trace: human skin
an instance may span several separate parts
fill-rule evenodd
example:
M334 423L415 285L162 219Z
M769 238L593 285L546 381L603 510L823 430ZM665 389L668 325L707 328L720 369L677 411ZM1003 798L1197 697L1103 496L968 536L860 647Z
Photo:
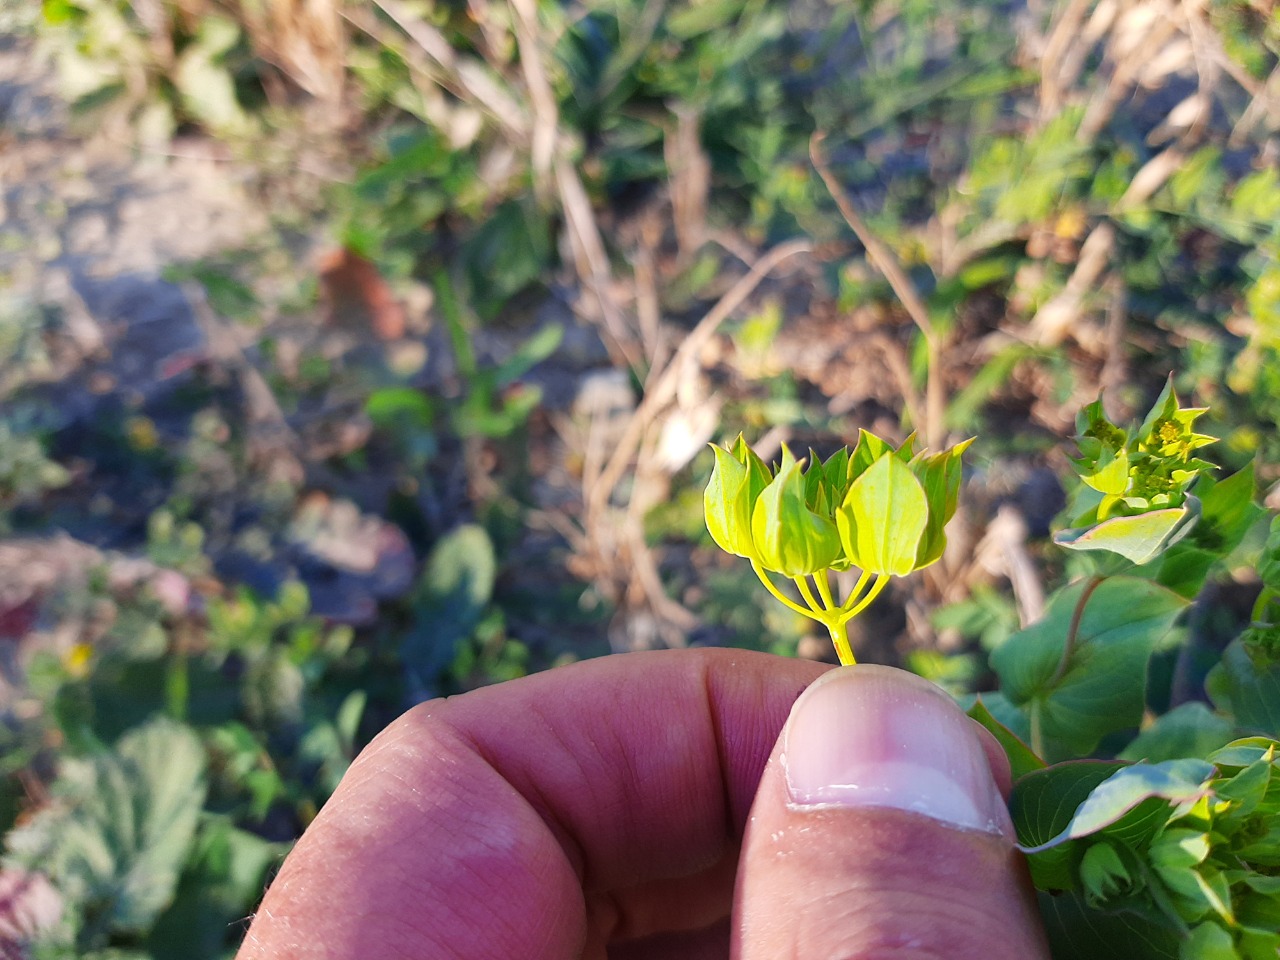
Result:
M917 678L885 668L844 668L815 687L786 722L800 694L830 667L729 649L643 653L602 658L419 706L398 719L367 747L282 867L261 906L236 960L438 960L610 958L864 960L1036 960L1047 956L1023 868L1011 840L999 793L1008 789L1008 768L998 747L940 693ZM899 748L934 754L945 775L936 783L891 753ZM957 779L981 811L976 827L948 821L973 816L971 804L947 785ZM824 725L848 721L874 732L852 738ZM918 792L931 782L940 804ZM867 781L849 787L849 770Z

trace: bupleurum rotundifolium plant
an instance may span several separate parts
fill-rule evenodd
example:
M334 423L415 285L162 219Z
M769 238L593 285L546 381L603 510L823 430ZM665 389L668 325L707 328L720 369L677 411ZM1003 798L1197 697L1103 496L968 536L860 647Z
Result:
M728 450L714 445L715 466L704 495L706 522L713 539L723 550L749 560L757 576L773 596L794 611L822 623L828 629L842 665L856 662L848 638L848 624L884 590L891 577L907 575L939 560L946 546L945 527L956 511L961 479L961 455L973 440L967 440L939 453L916 452L914 434L898 447L863 430L854 449L842 448L823 461L812 450L807 460L797 460L785 444L777 468L767 465L740 436ZM833 574L856 569L859 573L848 594L839 600L833 589ZM793 583L802 601L787 597L773 577Z
M1267 514L1255 500L1253 465L1219 481L1199 453L1216 439L1194 429L1205 408L1183 408L1169 382L1141 423L1120 425L1107 418L1100 400L1085 407L1077 418L1079 456L1072 458L1079 482L1070 498L1069 527L1053 537L1058 546L1083 553L1077 580L1050 594L1043 617L1008 636L990 655L1001 688L975 699L968 712L1006 748L1014 780L1009 811L1036 887L1054 960L1275 960L1280 954L1280 688L1280 518L1273 517L1255 566L1262 587L1249 625L1202 680L1210 702L1185 701L1156 716L1151 701L1149 661L1163 649L1176 619ZM765 588L787 607L827 626L843 664L854 663L846 626L890 581L936 562L946 548L945 527L956 511L965 441L940 453L915 452L913 437L898 447L863 431L855 448L800 461L784 445L778 465L768 467L740 435L730 449L715 448L715 466L704 499L707 527L719 547L748 559ZM789 580L799 600L784 593Z

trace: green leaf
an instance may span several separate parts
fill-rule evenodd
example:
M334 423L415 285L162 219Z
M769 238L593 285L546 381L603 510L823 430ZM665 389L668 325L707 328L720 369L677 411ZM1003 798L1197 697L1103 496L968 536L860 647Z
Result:
M1071 890L1077 887L1076 868L1083 853L1078 845L1052 846L1051 841L1067 830L1076 811L1095 788L1125 765L1113 762L1093 761L1072 761L1043 768L1026 775L1015 782L1009 801L1011 818L1021 847L1040 851L1027 858L1035 885L1042 890Z
M1269 737L1280 737L1280 663L1257 664L1250 656L1244 644L1238 640L1232 642L1224 652L1221 661L1210 671L1205 683L1206 690L1217 707L1235 720L1238 727L1245 731L1254 731Z
M438 542L429 557L415 596L416 625L402 643L401 654L407 667L426 683L432 682L437 674L452 661L460 644L468 638L479 623L491 599L497 571L497 563L492 542L483 527L465 523L453 530Z
M49 875L65 898L84 912L102 917L99 939L82 947L105 946L107 933L136 934L145 932L171 901L193 841L206 794L205 754L198 738L189 728L158 719L123 736L112 751L85 759L65 759L53 789L56 801L9 835L9 848L22 865Z
M1031 772L1045 767L1045 762L1034 753L1027 744L992 714L979 696L967 712L970 717L979 723L993 735L1003 748L1010 762L1011 774L1015 781Z
M1220 767L1231 768L1246 768L1263 759L1269 754L1273 757L1280 752L1280 747L1275 740L1265 737L1247 737L1232 741L1225 746L1209 754L1207 759Z
M1240 820L1253 814L1264 801L1276 768L1273 757L1268 757L1264 756L1232 776L1215 781L1214 788L1215 799L1231 801L1234 805L1228 814L1230 819Z
M288 848L287 844L270 842L252 833L233 826L229 819L210 817L200 828L172 906L161 915L147 940L151 960L188 960L195 957L218 957L235 948L243 932L241 921L252 913L263 892L267 871L282 860Z
M188 112L215 132L236 134L247 130L248 120L238 101L234 81L230 71L221 61L223 54L239 40L240 28L232 21L223 17L207 16L201 19L196 42L188 46L178 58L170 76Z
M1059 664L1074 611L1085 585L1077 582L1054 596L1043 620L1013 635L991 655L991 662L1002 683L1002 691L1014 703L1038 712L1044 736L1079 756L1088 753L1105 734L1139 725L1144 707L1147 661L1188 601L1150 581L1128 577L1114 577L1102 582L1087 602L1080 622L1075 649L1059 675Z
M784 445L782 462L777 475L756 501L752 516L752 537L756 559L767 569L789 577L802 576L828 568L840 558L840 540L834 522L807 509L805 498L805 481L799 464Z
M434 410L431 401L423 391L407 387L388 387L373 391L366 402L365 411L374 425L381 428L404 427L427 429L433 424Z
M1267 512L1254 502L1257 487L1254 462L1250 461L1245 467L1228 477L1218 481L1208 475L1201 477L1195 488L1197 498L1201 506L1201 522L1193 532L1192 541L1225 554L1236 549L1250 529Z
M1090 527L1064 530L1054 535L1054 542L1065 548L1080 551L1104 550L1117 554L1138 565L1148 562L1189 532L1197 514L1191 504L1192 498L1188 498L1188 504L1181 507L1154 511L1133 516L1115 517Z
M1157 718L1151 726L1141 732L1117 757L1123 760L1157 762L1185 757L1202 757L1230 742L1235 728L1230 721L1209 709L1205 704L1198 702L1182 704Z
M823 470L828 486L833 492L833 503L841 502L851 482L849 474L849 465L850 455L847 447L840 447L823 465Z
M1127 909L1107 912L1091 908L1079 891L1052 895L1039 893L1038 900L1054 960L1178 960L1181 936L1165 917L1150 909L1141 912L1136 903Z
M1125 862L1127 858L1120 853L1121 849L1131 858L1127 849L1104 841L1090 845L1085 852L1079 868L1079 875L1086 898L1093 906L1100 907L1107 901L1133 894L1143 883L1142 874Z
M747 443L740 433L732 449L733 457L748 468L749 478L750 500L752 505L774 477L771 470Z
M1140 763L1124 767L1093 788L1076 810L1068 824L1056 835L1033 847L1022 846L1025 853L1034 853L1099 832L1114 825L1146 800L1156 798L1176 804L1196 799L1208 791L1207 781L1214 773L1214 766L1206 761L1191 759L1178 759L1155 764Z
M466 271L471 302L482 319L493 320L511 298L529 286L540 282L546 276L555 252L550 222L546 214L532 199L531 195L520 199L509 199L490 210L461 248L460 255Z
M1231 213L1236 219L1247 222L1252 221L1270 224L1280 220L1280 176L1274 168L1268 167L1256 171L1243 178L1236 184L1231 199Z
M1271 521L1267 538L1258 562L1258 573L1265 586L1273 590L1280 591L1280 515L1275 515Z
M494 371L494 380L498 385L507 386L522 377L534 367L554 354L563 339L564 328L557 324L549 324L544 326L517 347L511 356L502 362Z
M884 455L855 479L836 514L839 536L849 561L867 572L878 574L906 575L914 571L921 540L929 522L929 505L925 492L907 464L895 455Z
M1179 960L1241 960L1235 949L1233 936L1225 929L1215 922L1204 922L1194 928L1182 946Z
M355 690L346 696L339 707L334 720L334 725L345 751L354 756L356 738L361 720L364 715L368 700L368 693L364 690Z

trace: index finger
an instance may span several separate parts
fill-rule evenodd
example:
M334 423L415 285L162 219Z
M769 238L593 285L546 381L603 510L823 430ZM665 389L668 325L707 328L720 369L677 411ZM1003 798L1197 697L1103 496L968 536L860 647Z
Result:
M421 706L396 721L365 750L283 866L247 937L239 960L307 958L559 958L600 955L609 932L643 935L654 925L643 906L651 897L626 895L666 884L681 892L688 926L712 921L707 906L677 881L707 871L724 873L723 908L727 909L733 870L717 871L740 837L760 776L793 701L827 666L740 651L706 650L645 653L602 658Z

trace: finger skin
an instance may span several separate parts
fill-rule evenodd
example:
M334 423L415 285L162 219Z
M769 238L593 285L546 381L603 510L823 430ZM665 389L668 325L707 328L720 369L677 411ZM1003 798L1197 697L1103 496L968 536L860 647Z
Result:
M250 930L237 960L378 960L605 957L609 943L686 930L697 957L708 956L703 931L729 912L737 847L762 770L795 697L827 668L820 664L728 650L658 652L602 658L421 706L396 721L365 750L281 869Z
M792 802L786 781L783 736L764 773L744 839L735 904L733 960L1047 960L1048 954L1029 876L1008 832L955 828L927 815L879 806L800 805ZM955 721L968 729L985 755L994 782L1007 794L1009 778L1007 758L989 735L956 711ZM906 691L921 681L912 677Z

